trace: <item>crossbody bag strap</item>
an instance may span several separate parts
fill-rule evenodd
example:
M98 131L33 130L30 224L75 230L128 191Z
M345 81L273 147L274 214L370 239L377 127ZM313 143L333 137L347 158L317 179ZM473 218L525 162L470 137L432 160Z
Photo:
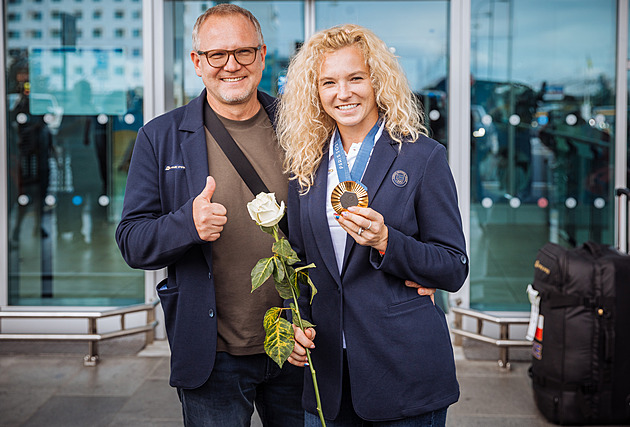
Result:
M209 105L206 105L207 112L206 117L210 123L207 123L209 131L215 140L226 155L240 176L255 197L262 192L269 193L269 190L247 158L240 148L233 139L223 124ZM288 236L288 222L285 214L279 223L279 227L286 236Z

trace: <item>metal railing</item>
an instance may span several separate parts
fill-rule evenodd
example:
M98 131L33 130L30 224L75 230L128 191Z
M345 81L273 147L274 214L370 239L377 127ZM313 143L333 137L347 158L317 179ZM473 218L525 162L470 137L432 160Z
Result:
M529 318L521 317L507 317L495 316L475 310L457 307L451 307L450 310L455 314L454 323L451 332L455 335L454 344L462 346L462 337L465 337L497 346L499 349L499 367L506 370L510 370L509 355L509 347L527 347L532 345L531 341L523 340L509 339L509 326L516 324L529 324ZM500 338L494 338L482 334L483 323L485 321L498 324L500 328ZM463 321L464 316L475 318L477 322L476 332L467 331L462 329Z
M154 336L154 330L158 323L155 316L155 307L159 303L159 299L147 303L134 305L103 311L57 311L53 312L39 311L0 311L0 320L5 319L84 319L88 320L87 333L4 333L0 329L0 340L83 341L88 341L88 354L84 356L84 366L96 366L99 360L98 349L98 342L109 339L140 333L146 333L145 344L153 344ZM97 333L97 319L120 316L120 329L105 333ZM146 324L126 329L125 316L136 312L147 311Z

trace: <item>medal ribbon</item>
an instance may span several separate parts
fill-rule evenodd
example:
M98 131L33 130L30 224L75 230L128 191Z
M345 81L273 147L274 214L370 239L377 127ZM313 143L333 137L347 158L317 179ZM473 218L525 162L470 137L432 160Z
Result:
M338 129L335 132L333 150L336 168L339 182L350 181L356 182L367 190L366 186L360 182L365 170L373 147L375 143L375 137L380 127L380 121L379 119L363 140L351 171L348 166L346 154L345 154Z

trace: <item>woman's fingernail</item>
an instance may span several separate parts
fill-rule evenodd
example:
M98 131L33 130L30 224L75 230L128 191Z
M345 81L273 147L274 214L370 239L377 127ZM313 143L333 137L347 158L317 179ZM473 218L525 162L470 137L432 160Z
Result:
M344 218L348 216L350 214L346 211L344 211L343 213L342 211L342 216L344 216Z
M334 215L335 219L339 219L341 217L338 215Z
M309 365L308 362L305 362L304 365L306 367L310 366Z

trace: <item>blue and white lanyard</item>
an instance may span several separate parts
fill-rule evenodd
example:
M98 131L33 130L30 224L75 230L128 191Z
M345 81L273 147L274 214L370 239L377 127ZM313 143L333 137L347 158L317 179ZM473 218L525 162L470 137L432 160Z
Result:
M335 132L333 151L339 182L350 181L356 182L367 190L367 187L361 183L361 179L367 166L371 153L373 147L375 143L375 137L380 127L380 121L379 119L363 140L352 169L350 171L347 162L346 154L345 154L338 129Z

